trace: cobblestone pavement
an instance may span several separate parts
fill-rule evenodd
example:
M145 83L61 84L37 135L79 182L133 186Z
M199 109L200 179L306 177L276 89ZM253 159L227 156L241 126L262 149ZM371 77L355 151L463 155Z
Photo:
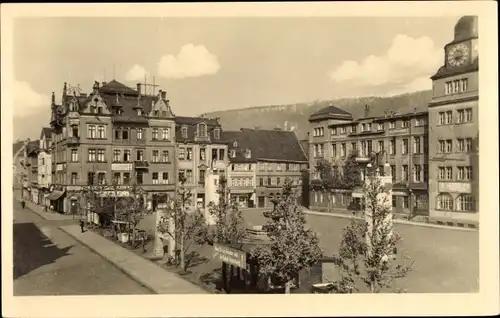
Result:
M47 221L28 209L22 210L19 205L14 202L14 222L13 226L14 254L14 296L52 295L93 295L152 294L149 290L132 279L117 268L78 242L57 227L64 225L75 224L74 220Z
M406 288L411 293L463 293L479 291L479 231L467 231L451 228L436 228L402 224L395 224L395 229L404 237L397 254L409 255L415 262L415 271L402 281L400 287ZM307 224L319 235L320 244L327 256L337 252L340 244L343 228L348 224L349 219L330 216L316 215L306 215ZM248 226L264 224L266 220L263 216L262 211L247 211L242 212Z

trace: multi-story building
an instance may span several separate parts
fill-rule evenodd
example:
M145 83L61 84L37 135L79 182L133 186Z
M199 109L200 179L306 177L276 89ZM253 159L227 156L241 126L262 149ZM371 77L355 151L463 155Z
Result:
M38 158L39 144L39 140L35 140L28 142L25 148L25 162L27 173L27 180L25 189L28 191L25 194L24 198L35 203L39 203L38 200L39 199L38 192Z
M350 114L334 106L330 106L311 115L309 120L311 124L309 161L311 174L311 184L313 188L310 200L313 207L321 210L328 206L340 209L346 209L353 203L359 203L363 196L360 189L332 189L326 193L321 189L319 178L319 172L315 169L318 159L324 159L331 162L334 171L341 173L346 160L350 155L355 154L355 161L359 163L361 178L364 178L364 166L376 157L381 172L384 172L383 166L387 161L390 165L393 182L393 212L398 213L405 213L428 214L427 182L428 178L427 153L427 137L428 131L426 105L421 105L412 112L406 113L386 112L382 115L373 110L367 105L362 116L355 118Z
M227 177L228 159L227 153L228 149L227 143L222 140L222 128L219 122L218 118L192 117L185 117L177 116L175 119L176 161L179 176L183 175L186 179L185 186L191 190L193 206L204 210L210 202L209 201L214 200L217 188L207 184L209 174L223 175Z
M54 186L53 192L48 196L56 210L65 213L78 213L78 200L82 186L97 184L101 185L108 184L125 189L119 195L127 195L127 187L135 184L141 186L146 193L145 201L153 208L158 194L173 195L176 181L175 170L175 124L174 117L164 91L160 90L158 94L147 94L141 90L141 84L137 84L137 90L132 89L114 80L108 83L94 83L92 92L86 95L78 88L64 86L61 105L56 105L54 94L52 96L52 179Z
M43 127L41 133L39 142L38 163L38 197L39 195L38 203L46 206L50 206L50 200L46 198L50 193L49 189L52 183L52 166L50 148L51 150L51 139L52 133L51 128Z
M22 191L18 194L24 197L22 193L24 186L27 186L27 170L25 164L25 148L29 140L23 140L17 142L13 144L13 187L15 191Z
M229 144L229 159L231 166L228 179L231 196L243 207L265 207L272 206L272 199L280 192L285 180L289 177L293 182L294 188L300 195L302 179L302 171L307 168L307 158L294 132L280 130L243 129L235 132L225 132L224 138Z
M429 104L429 152L430 180L429 184L430 192L430 217L437 220L470 223L478 222L479 199L478 120L478 18L474 16L464 16L457 21L454 30L454 39L444 47L444 64L431 78L433 82L433 95L432 100Z

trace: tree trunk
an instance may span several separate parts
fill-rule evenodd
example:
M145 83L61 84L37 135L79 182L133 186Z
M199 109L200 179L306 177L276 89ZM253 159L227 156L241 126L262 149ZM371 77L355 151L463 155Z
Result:
M372 281L370 283L370 291L371 293L375 293L375 283L376 282Z
M285 285L285 294L290 294L292 284L292 280L290 280L286 282Z
M185 270L186 272L185 263L184 246L184 233L181 232L180 235L179 243L180 247L179 246L180 254L180 266L184 272Z

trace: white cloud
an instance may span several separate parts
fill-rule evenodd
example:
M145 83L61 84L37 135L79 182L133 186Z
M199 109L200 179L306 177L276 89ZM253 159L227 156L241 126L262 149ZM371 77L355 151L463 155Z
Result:
M197 77L199 76L216 74L220 70L220 65L216 55L209 52L205 46L201 45L185 44L176 56L170 55L166 55L161 58L158 64L158 75L167 78L176 78Z
M369 55L360 62L352 61L345 61L327 74L336 82L348 83L366 87L391 86L398 86L419 87L423 85L423 81L422 77L428 77L440 67L443 61L443 52L441 48L436 48L432 40L427 37L422 37L415 39L405 35L398 34L394 38L391 46L386 53L381 56Z
M147 73L144 67L143 67L140 65L136 64L126 73L125 78L128 81L135 81L144 80L145 76Z
M51 97L39 93L34 90L29 83L15 80L13 85L14 91L14 116L24 116L28 115L33 112L39 111L41 109L46 108L49 113L50 109Z

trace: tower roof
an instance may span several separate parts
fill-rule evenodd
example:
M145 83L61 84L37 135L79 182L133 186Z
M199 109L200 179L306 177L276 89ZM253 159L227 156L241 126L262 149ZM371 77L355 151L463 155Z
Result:
M478 16L462 16L457 22L454 29L454 42L462 41L467 39L476 38L478 37Z

